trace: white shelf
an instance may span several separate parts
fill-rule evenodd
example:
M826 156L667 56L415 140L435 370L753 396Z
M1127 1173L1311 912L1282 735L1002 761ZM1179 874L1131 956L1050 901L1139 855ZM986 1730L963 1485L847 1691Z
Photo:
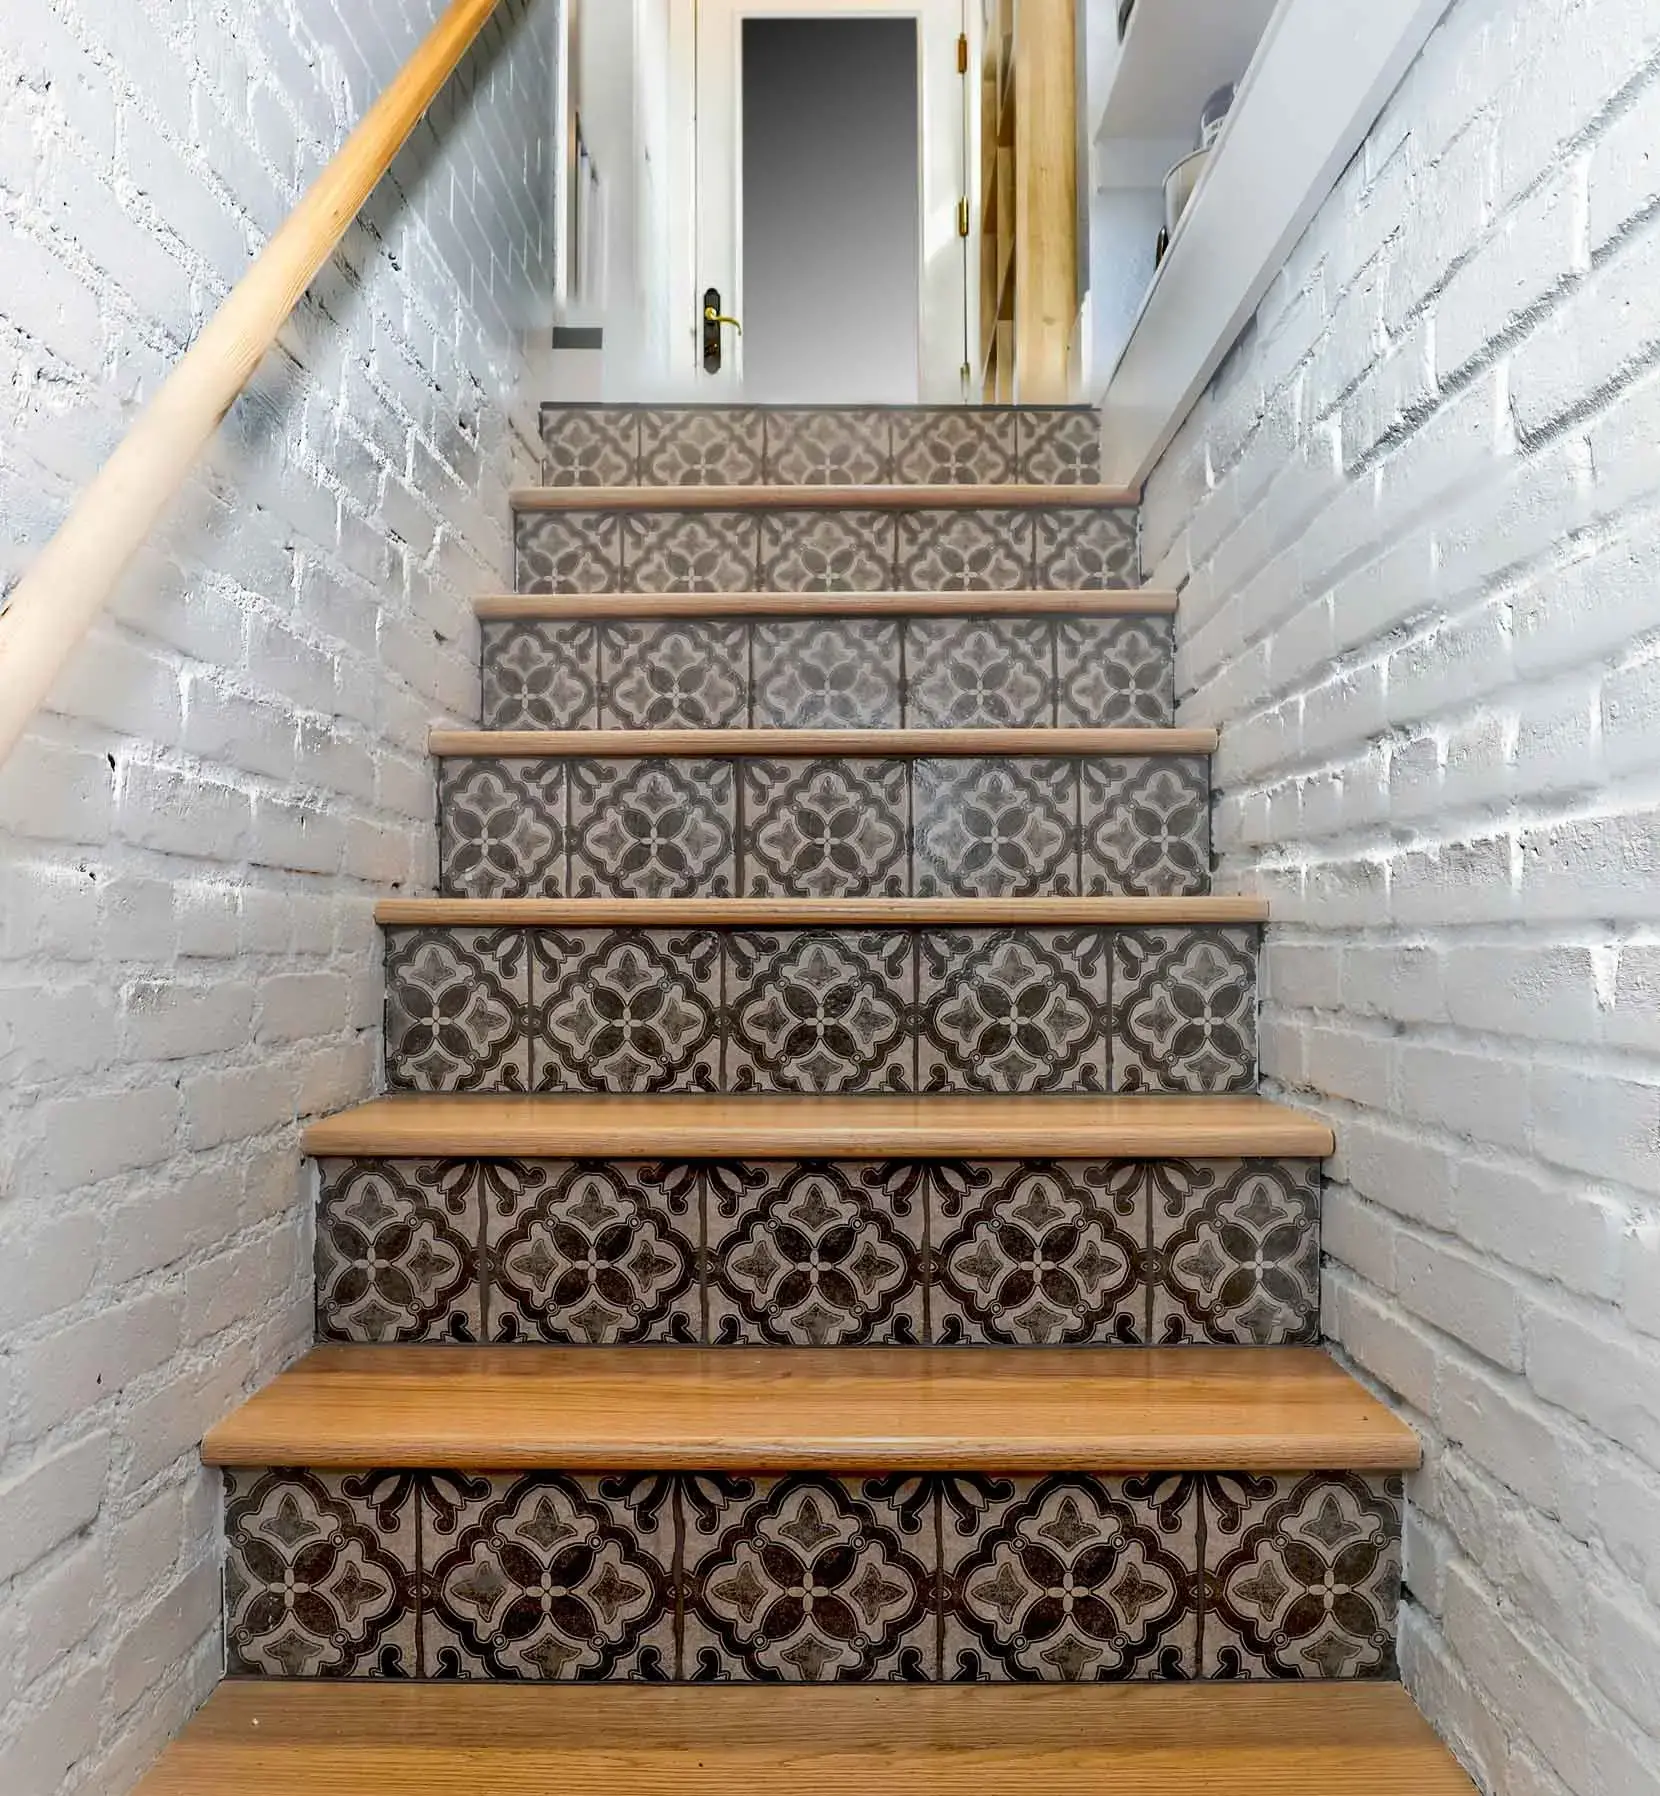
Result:
M1201 108L1213 91L1243 76L1278 0L1140 0L1110 70L1107 89L1095 121L1094 140L1135 139L1180 140L1196 146ZM1114 10L1114 0L1094 0Z

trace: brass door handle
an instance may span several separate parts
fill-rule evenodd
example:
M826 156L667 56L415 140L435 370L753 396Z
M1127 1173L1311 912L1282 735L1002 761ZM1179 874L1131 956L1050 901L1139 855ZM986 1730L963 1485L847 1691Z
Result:
M716 308L711 306L705 309L704 318L707 323L719 326L723 325L733 327L741 336L743 328L740 322L735 318L723 315Z

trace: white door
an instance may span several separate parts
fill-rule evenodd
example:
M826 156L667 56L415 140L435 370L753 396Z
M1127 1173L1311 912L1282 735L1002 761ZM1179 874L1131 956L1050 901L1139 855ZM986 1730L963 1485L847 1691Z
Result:
M959 0L685 0L673 10L674 67L695 77L677 84L674 135L687 149L670 259L687 306L678 389L708 401L742 397L796 403L914 402L957 403L967 397L964 371L974 328L969 275L976 247L961 231L959 210L971 191L967 176L975 153L973 91L961 65L960 44L979 10ZM855 355L840 358L846 381L831 394L807 375L810 356L802 355L803 387L795 391L779 372L783 320L746 318L746 301L773 291L760 278L765 257L775 266L786 248L776 243L745 244L745 21L883 19L914 29L916 157L894 159L893 180L914 186L915 378L896 390L891 342L880 378ZM745 340L734 324L705 324L706 297L718 293L720 315L769 332L766 379L745 381ZM819 225L811 195L804 195L800 215L824 236L814 247L834 264L843 222L827 214ZM861 110L856 98L844 118L850 152L860 148ZM720 371L710 373L706 354L719 332ZM977 69L977 50L971 45L966 65ZM849 235L846 250L862 247Z

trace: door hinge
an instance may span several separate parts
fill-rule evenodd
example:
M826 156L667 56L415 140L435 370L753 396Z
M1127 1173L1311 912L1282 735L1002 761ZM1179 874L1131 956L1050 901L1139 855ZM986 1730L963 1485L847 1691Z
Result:
M962 197L958 203L958 235L966 240L970 234L970 203L967 197Z
M959 36L958 45L958 70L961 75L966 75L969 71L969 53L970 49L968 36L965 32Z

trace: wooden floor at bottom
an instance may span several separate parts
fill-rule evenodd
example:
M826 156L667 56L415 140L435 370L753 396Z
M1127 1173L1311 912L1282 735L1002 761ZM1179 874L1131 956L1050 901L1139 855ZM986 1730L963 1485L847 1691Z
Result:
M140 1790L139 1796L649 1796L1054 1796L1406 1796L1472 1796L1472 1786L1397 1685L687 1687L248 1684L225 1684Z

